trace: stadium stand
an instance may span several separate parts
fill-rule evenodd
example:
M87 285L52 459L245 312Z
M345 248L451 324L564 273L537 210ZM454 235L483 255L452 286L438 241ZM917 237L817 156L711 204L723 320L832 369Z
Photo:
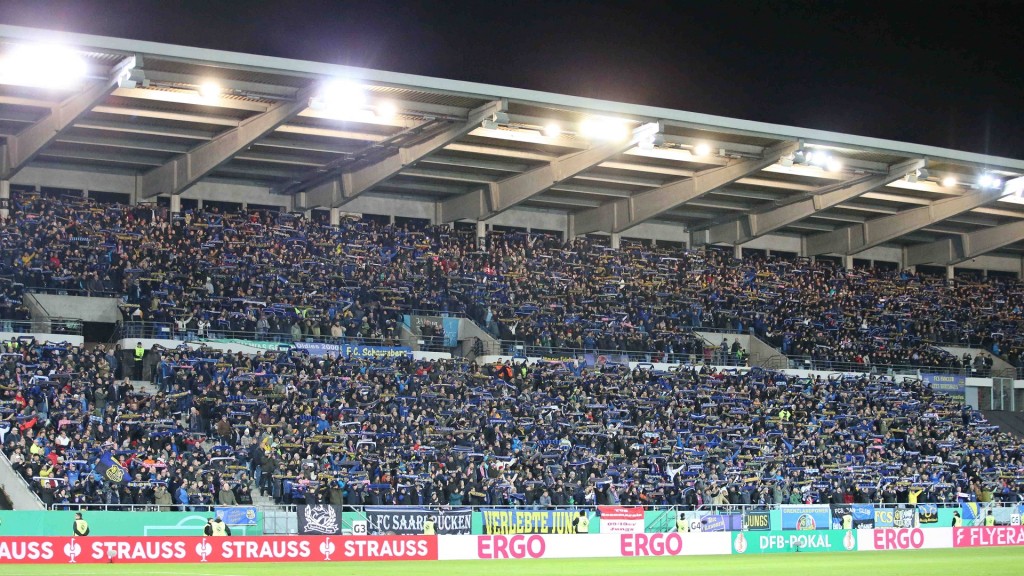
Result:
M251 501L250 485L283 503L508 505L637 504L685 506L814 502L904 502L920 489L917 502L1016 500L1024 487L1024 444L988 425L984 418L914 379L879 376L794 377L755 368L748 371L682 370L671 372L609 364L595 369L564 362L515 363L480 366L459 360L315 358L295 350L267 352L259 356L227 354L194 346L157 350L174 371L163 392L149 395L113 378L107 349L88 350L24 340L4 344L0 441L13 464L47 504L161 504L199 510L217 503Z
M287 213L194 211L170 217L153 209L23 193L14 195L15 211L3 228L4 260L0 275L6 281L9 310L21 288L122 296L129 337L168 335L188 340L210 336L285 341L330 339L395 341L403 313L465 314L506 343L506 352L517 344L539 353L598 351L626 352L640 360L691 360L704 353L705 344L692 331L700 329L756 333L792 359L826 369L914 366L936 371L974 369L983 375L991 366L982 355L968 361L940 349L939 344L978 347L1015 364L1024 345L1022 291L1017 281L998 280L952 283L918 274L846 269L824 261L751 258L737 261L718 251L628 245L615 251L588 237L565 244L558 238L517 233L491 234L481 246L473 235L448 228L382 225L371 221L348 220L336 228ZM744 363L731 348L724 363Z

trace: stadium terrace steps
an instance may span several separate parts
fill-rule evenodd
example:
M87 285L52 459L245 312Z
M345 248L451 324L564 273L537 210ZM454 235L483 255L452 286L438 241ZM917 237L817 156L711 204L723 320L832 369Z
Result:
M14 510L43 510L44 506L41 500L29 487L12 467L6 455L0 450L0 488L7 496Z

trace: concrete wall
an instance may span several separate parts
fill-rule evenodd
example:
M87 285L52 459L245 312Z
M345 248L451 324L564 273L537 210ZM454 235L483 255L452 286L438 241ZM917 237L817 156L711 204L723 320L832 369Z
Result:
M88 322L115 323L121 320L121 314L118 308L119 299L106 297L95 297L69 296L37 293L31 295L50 317L76 318Z

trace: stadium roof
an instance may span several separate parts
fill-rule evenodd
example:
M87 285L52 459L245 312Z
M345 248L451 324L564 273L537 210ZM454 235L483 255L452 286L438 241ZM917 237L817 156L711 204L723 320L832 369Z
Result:
M852 254L883 243L907 246L906 264L952 264L993 250L1024 255L1024 207L1020 198L1024 161L894 141L527 90L288 59L0 25L0 54L8 54L6 70L0 62L0 178L9 179L26 165L137 175L139 199L180 193L201 180L257 185L295 197L297 208L340 207L363 193L418 198L436 203L439 221L487 219L516 205L566 211L574 233L622 232L644 221L684 224L694 241L736 244L770 233L801 235L806 254ZM31 82L12 77L12 50L31 53L40 44L71 47L86 64L85 78L64 88L46 87L48 64L34 64Z

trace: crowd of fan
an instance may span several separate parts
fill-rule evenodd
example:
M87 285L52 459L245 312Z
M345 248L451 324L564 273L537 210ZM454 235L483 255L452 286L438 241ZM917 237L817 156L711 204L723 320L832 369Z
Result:
M744 372L653 371L613 364L594 366L559 362L478 366L461 360L368 359L317 357L291 350L249 356L190 346L156 350L166 366L157 395L135 391L129 381L116 382L111 366L117 361L103 346L88 350L23 340L4 343L0 381L0 443L14 466L48 504L160 504L183 509L251 502L250 488L271 496L279 503L507 505L623 504L678 505L820 502L895 502L1016 501L1024 486L1024 445L947 396L936 394L919 380L889 377L797 378L757 369ZM105 460L126 471L124 482L113 481L101 465Z
M1024 333L1024 291L1017 281L954 282L909 273L845 269L823 261L750 258L739 262L719 251L648 247L626 242L616 251L589 237L566 243L552 236L494 232L482 243L470 232L447 228L385 225L349 219L334 227L290 214L259 211L226 214L196 211L168 217L149 208L96 204L84 199L57 199L24 193L15 195L13 217L0 225L0 273L10 309L21 287L123 296L127 319L154 322L160 328L127 336L174 335L182 339L229 336L268 340L347 339L395 341L403 312L426 311L469 315L499 338L553 354L565 350L636 351L651 359L676 361L699 358L704 346L692 329L754 331L790 356L811 358L820 369L849 363L884 368L896 365L959 368L962 360L933 345L940 342L980 347L1016 363Z

